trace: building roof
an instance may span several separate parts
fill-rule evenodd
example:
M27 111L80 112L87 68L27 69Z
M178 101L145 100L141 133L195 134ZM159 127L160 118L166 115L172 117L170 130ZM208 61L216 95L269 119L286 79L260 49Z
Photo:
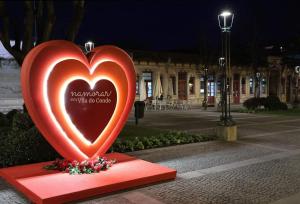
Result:
M167 52L156 52L148 51L132 50L128 50L129 55L132 57L134 61L149 61L167 63L167 62L172 63L192 64L199 64L201 59L200 60L200 55L195 54L191 53L192 54L187 53Z

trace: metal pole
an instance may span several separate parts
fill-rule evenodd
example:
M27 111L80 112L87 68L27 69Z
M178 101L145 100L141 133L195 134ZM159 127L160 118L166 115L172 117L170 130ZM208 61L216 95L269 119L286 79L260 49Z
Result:
M296 88L295 92L296 90L295 97L295 103L296 105L299 101L298 100L298 96L299 82L299 74L297 74L296 79L296 87L294 88Z
M207 78L208 80L207 73L207 68L204 68L204 97L203 106L204 110L207 110L207 92L208 94L207 90L208 86L207 85L208 81Z
M229 99L228 106L229 120L231 120L231 115L230 111L231 113L230 108L231 108L230 106L231 100L230 102L231 90L231 84L232 82L231 78L232 80L231 76L232 78L231 73L231 66L230 62L231 64L230 60L231 56L230 57L231 52L230 47L230 31L227 31L228 39L228 66L229 82Z
M228 118L228 95L229 87L228 82L229 82L228 78L229 80L228 71L228 48L227 33L226 31L224 32L225 38L225 79L226 83L225 96L225 123L227 126Z

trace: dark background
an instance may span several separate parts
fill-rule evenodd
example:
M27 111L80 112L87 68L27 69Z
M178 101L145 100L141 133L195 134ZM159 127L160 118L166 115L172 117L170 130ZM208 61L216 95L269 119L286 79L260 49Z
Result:
M286 45L290 40L297 39L300 35L300 26L299 22L300 16L300 4L298 1L270 0L252 1L254 0L237 0L233 1L211 0L194 1L188 0L179 1L173 0L158 1L142 0L138 1L130 0L126 1L114 0L108 0L104 1L86 1L86 6L85 15L79 32L76 39L76 43L83 45L88 39L94 41L96 45L107 44L113 44L126 49L177 51L190 51L197 50L205 42L209 48L217 48L220 43L220 31L218 26L217 15L224 9L228 9L234 13L235 17L232 30L232 44L237 47L246 46L250 46L254 43L260 46L273 45L271 44ZM72 16L71 1L55 2L56 16L56 22L52 39L61 39L65 31L66 25L70 20ZM8 4L9 13L16 18L22 23L23 15L23 5L21 1L10 1Z

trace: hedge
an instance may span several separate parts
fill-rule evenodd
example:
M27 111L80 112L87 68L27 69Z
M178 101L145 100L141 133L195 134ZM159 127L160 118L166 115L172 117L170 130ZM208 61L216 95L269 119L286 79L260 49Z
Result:
M1 154L0 161L0 167L4 167L39 162L53 160L60 157L58 153L49 144L39 132L31 120L30 116L26 113L17 110L13 110L6 114L0 113L0 150ZM148 137L124 138L117 138L115 142L109 150L111 152L126 152L146 149L160 147L197 142L201 142L216 139L216 136L198 135L190 134L186 132L168 131Z
M247 108L249 110L257 110L261 108L259 107L264 107L262 108L269 111L278 110L287 110L288 108L286 103L281 102L279 98L276 96L267 96L269 97L265 97L255 98L257 97L247 99L243 104L243 106Z

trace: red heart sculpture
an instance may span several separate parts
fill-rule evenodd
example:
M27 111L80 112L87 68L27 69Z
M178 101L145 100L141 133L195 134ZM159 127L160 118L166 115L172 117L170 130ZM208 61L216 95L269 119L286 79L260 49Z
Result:
M104 46L95 48L90 56L89 61L79 48L71 42L63 41L51 41L41 44L31 50L25 59L22 66L21 75L22 92L27 109L37 127L50 144L66 159L73 159L82 160L103 155L110 147L122 129L126 121L133 104L135 96L135 74L133 62L127 54L119 48L112 46ZM90 99L89 104L82 105L74 103L75 100L83 102Z
M65 104L66 110L71 119L73 123L78 129L86 139L92 143L96 140L103 130L107 125L111 118L115 109L117 96L116 94L116 90L112 82L105 80L101 80L97 82L93 88L84 80L75 80L69 84L65 93Z

